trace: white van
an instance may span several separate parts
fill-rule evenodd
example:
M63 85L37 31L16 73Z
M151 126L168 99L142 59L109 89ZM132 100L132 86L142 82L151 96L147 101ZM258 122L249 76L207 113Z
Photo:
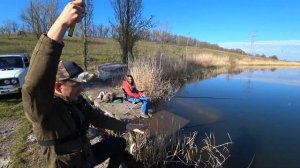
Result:
M0 55L0 95L10 94L15 93L19 93L21 90L22 86L24 83L25 77L28 70L29 62L29 55L25 54L9 54L5 55Z

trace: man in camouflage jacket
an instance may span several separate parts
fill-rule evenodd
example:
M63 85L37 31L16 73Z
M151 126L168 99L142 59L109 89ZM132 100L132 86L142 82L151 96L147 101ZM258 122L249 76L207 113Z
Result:
M82 19L84 11L82 0L76 0L67 4L63 11L47 33L41 36L32 54L30 65L22 91L22 96L25 115L32 124L33 130L37 138L38 142L43 147L43 153L46 157L49 167L79 167L77 168L92 167L100 163L110 157L110 162L108 167L119 167L126 145L126 141L121 138L109 138L91 146L85 134L90 123L97 127L120 131L126 131L126 124L115 119L102 115L96 111L84 100L80 94L82 90L81 84L83 71L76 63L67 61L59 61L64 45L62 41L65 33L68 28Z

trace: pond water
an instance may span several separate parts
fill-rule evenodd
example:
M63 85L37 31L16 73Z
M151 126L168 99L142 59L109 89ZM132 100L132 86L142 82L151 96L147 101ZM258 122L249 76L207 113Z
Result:
M253 158L252 167L268 167L272 168L295 167L300 167L300 73L300 69L282 69L246 71L239 74L222 74L206 80L201 80L185 84L171 101L167 105L168 110L188 120L188 125L184 126L186 131L198 131L200 136L206 133L214 133L218 144L228 141L227 133L229 133L234 143L230 149L231 156L227 161L225 167L247 167Z

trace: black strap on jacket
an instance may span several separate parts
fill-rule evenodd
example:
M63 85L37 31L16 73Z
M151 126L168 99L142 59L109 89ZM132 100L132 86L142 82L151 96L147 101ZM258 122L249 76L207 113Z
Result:
M76 139L81 138L85 135L84 134L83 132L76 132L74 133L69 135L58 139L50 140L39 140L37 141L39 145L44 146L51 146L60 144L71 141Z

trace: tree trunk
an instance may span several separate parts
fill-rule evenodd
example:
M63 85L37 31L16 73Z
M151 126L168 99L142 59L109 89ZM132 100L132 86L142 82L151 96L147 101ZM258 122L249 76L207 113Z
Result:
M127 60L126 61L126 62L123 63L128 64L128 60L129 54L128 56L129 50L129 31L130 19L131 21L130 16L130 0L126 0L126 19L125 23L126 21L124 28L125 26L125 36L123 37L125 37L124 41L125 39L124 43L125 41L124 45L125 49L123 51L123 55L127 58L122 58Z
M111 0L111 3L113 7L115 14L115 18L118 23L116 24L112 24L112 26L115 32L115 36L114 37L119 43L121 47L122 53L121 57L122 61L124 64L128 64L129 60L129 57L134 60L133 49L135 43L139 40L142 35L143 37L143 32L147 31L150 27L152 27L151 21L152 17L151 18L146 20L141 17L142 13L142 0Z
M85 34L83 36L83 43L84 49L83 49L84 63L84 68L86 72L87 70L88 63L87 52L88 52L87 49L88 51L87 44L87 38Z
M124 45L122 48L122 63L124 64L128 64L128 41L126 40L125 39L123 43Z
M87 71L88 61L87 55L88 51L87 40L87 20L85 16L84 21L83 30L84 28L83 32L84 30L83 35L83 56L84 70Z

